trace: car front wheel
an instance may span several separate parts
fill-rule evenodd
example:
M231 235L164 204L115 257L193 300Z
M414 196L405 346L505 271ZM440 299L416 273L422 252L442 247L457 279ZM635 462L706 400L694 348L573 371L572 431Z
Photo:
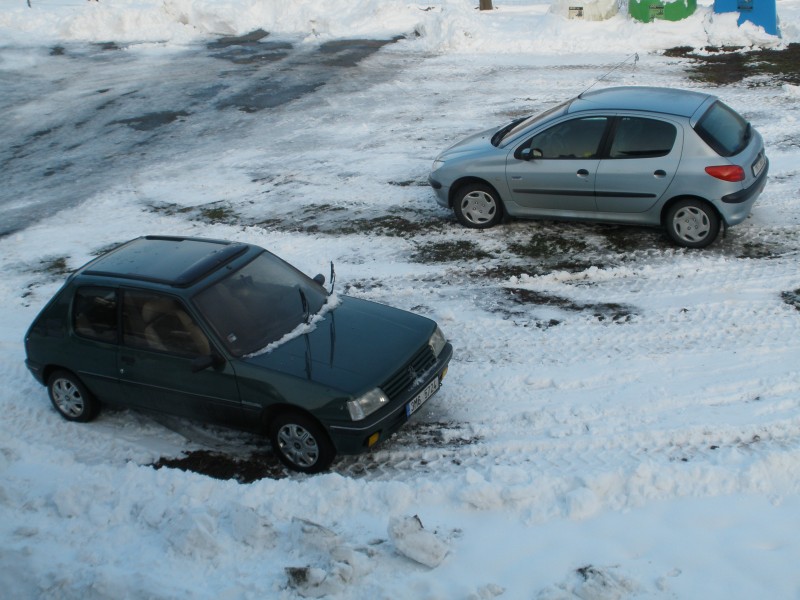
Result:
M670 208L666 220L666 226L669 236L679 245L690 248L703 248L711 244L717 237L720 227L720 220L712 206L705 202L692 199L687 199L678 202Z
M76 376L67 371L60 370L53 373L48 379L47 386L49 395L53 405L62 417L70 421L87 422L95 418L99 410L99 403Z
M287 412L278 415L272 422L270 429L270 441L279 459L290 469L306 473L316 473L326 470L331 464L336 454L335 449L326 432L313 418L297 412Z
M496 192L487 185L479 184L470 184L459 188L453 200L453 206L454 212L459 222L466 227L481 229L489 228L500 222L503 213L502 205Z

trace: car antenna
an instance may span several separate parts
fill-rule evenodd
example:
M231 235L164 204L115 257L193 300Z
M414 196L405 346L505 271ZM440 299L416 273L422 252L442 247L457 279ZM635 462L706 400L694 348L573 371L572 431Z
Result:
M638 53L634 53L626 58L603 75L597 79L588 87L580 93L577 97L580 98L583 94L587 92L598 83L603 80L607 77L613 72L620 68L632 58L633 58L633 69L635 72L636 64L639 60L639 56Z
M329 294L333 294L334 287L335 281L335 275L334 264L332 260L330 263L330 275L331 285Z

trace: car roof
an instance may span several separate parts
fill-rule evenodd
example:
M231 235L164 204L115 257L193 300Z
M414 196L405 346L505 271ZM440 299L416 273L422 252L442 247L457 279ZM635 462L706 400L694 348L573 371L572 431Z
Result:
M690 118L704 104L717 98L705 93L679 89L636 86L626 86L601 89L582 93L571 102L568 113L592 110L640 110L674 115Z
M79 272L80 274L146 281L176 287L187 287L204 278L221 267L255 247L248 244L218 240L198 238L162 236L147 236L134 239L106 253L84 266Z

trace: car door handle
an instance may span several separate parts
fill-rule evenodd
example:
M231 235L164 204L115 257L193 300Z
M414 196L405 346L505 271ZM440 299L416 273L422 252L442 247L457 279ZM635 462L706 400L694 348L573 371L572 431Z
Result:
M582 177L586 177L589 175L589 171L585 169L579 169L577 172L577 176Z
M666 177L666 172L663 170L659 170L661 169L654 171L654 176L657 178L662 178Z

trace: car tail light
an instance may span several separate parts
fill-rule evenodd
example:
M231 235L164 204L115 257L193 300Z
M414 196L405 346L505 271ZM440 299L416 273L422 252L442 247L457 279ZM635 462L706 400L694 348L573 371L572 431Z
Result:
M737 182L745 180L745 173L742 167L735 165L723 165L721 166L710 166L705 168L706 173L718 179L730 182Z

